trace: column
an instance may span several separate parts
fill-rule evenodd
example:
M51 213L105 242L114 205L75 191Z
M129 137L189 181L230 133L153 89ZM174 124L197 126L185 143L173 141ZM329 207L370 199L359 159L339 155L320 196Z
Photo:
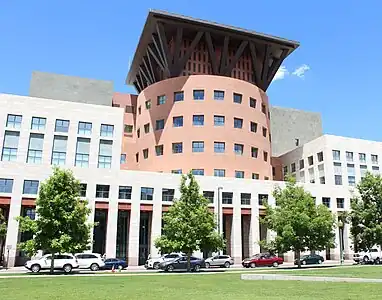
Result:
M351 260L353 257L354 251L352 250L353 242L351 237L350 228L351 225L346 223L344 223L344 251L345 259L347 260Z
M117 234L118 212L118 186L113 184L110 188L109 200L108 213L107 223L106 242L106 257L115 257L116 253L116 242Z
M231 244L231 256L233 257L235 265L236 264L240 264L242 260L242 244L241 221L241 207L240 194L236 192L234 192L233 197L233 214L232 221Z
M91 211L88 217L88 224L94 224L95 212L95 201L96 185L91 183L87 183L87 189L86 194L88 202L88 208L92 210ZM94 225L90 230L89 244L90 247L89 252L91 253L93 250L93 241L94 229Z
M223 232L223 219L222 200L222 189L220 189L218 188L214 193L214 211L218 227L218 231L222 236Z
M251 201L251 217L250 224L249 245L249 256L254 255L260 252L260 247L259 243L260 239L260 229L259 212L259 208L257 198L258 200L258 195L256 194L252 194Z
M130 215L129 233L128 256L128 262L129 266L138 266L139 248L139 239L140 217L140 189L136 186L134 186L132 192L132 199Z
M150 251L151 256L154 257L158 257L159 255L159 250L155 247L154 243L157 238L161 236L162 220L162 191L160 186L154 188L153 207L151 225Z
M20 216L21 208L22 195L23 185L23 180L18 178L14 179L13 188L13 192L11 198L11 202L9 212L7 231L5 246L5 250L4 254L7 258L8 254L8 250L7 247L10 246L9 253L9 257L8 266L13 267L15 263L15 260L17 252L17 247L19 232L19 226L18 221L15 220L16 217Z
M336 226L334 230L335 230L335 241L334 246L335 248L330 249L330 259L333 260L340 260L340 243L339 228Z

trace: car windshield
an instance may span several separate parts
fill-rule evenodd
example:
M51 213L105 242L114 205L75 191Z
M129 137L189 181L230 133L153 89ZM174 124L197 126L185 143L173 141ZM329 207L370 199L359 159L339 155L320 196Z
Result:
M301 259L305 259L309 257L309 255L303 255L301 258Z
M259 258L261 256L258 254L254 255L250 258Z

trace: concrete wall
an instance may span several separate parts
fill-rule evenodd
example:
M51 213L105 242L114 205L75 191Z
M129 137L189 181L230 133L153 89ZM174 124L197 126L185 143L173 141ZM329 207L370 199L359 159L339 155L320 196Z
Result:
M274 106L270 108L271 116L272 153L272 156L278 156L296 148L296 139L299 139L299 144L300 146L322 135L323 133L321 115L320 113L308 112L294 109L277 107Z
M110 106L112 105L113 89L113 82L111 81L97 80L77 77L57 74L34 71L32 74L30 85L30 96L49 99L54 99L66 101L85 103Z

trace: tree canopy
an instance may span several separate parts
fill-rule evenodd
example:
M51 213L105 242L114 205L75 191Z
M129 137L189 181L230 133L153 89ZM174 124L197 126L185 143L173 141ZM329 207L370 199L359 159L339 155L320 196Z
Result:
M362 180L358 183L357 188L351 200L351 210L349 213L349 217L351 225L351 229L350 229L356 251L360 250L367 251L375 245L382 246L382 177L379 175L373 175L368 172Z
M224 239L216 231L217 225L214 214L208 207L208 200L203 197L200 193L198 184L192 173L186 175L182 175L180 187L181 194L180 199L175 200L173 204L163 218L164 222L163 235L155 240L155 247L159 249L162 253L177 252L182 252L187 254L188 258L188 270L190 267L190 257L193 252L200 250L216 251L224 248Z
M276 236L274 240L270 242L270 247L279 253L284 253L288 251L294 251L300 267L300 253L307 250L316 251L324 250L327 246L332 247L335 235L334 231L335 221L335 217L326 206L321 204L317 206L312 195L301 186L297 185L294 178L287 178L286 184L285 188L276 187L272 193L276 201L276 207L266 205L266 215L263 221L267 226L269 230L276 232Z
M18 217L21 232L33 232L33 239L20 244L19 247L31 256L35 255L38 250L54 254L57 253L72 253L81 252L89 248L90 242L90 233L93 225L88 223L88 216L91 211L88 207L88 202L79 198L80 186L80 182L76 180L73 174L70 170L65 170L55 167L52 174L45 182L41 183L38 197L36 201L36 220L32 220L28 217ZM54 261L54 256L52 255L51 273L53 271Z

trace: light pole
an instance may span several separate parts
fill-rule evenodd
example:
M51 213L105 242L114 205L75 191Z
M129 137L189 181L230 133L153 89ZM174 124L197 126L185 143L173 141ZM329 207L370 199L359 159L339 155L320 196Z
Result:
M338 222L339 236L340 255L340 264L343 265L343 234L343 229L344 225L342 221L343 220L339 220Z
M218 187L218 191L217 204L217 211L218 227L218 233L220 236L221 232L221 200L220 193L221 193L220 191L224 188L222 187ZM221 250L219 250L219 255L221 252Z

